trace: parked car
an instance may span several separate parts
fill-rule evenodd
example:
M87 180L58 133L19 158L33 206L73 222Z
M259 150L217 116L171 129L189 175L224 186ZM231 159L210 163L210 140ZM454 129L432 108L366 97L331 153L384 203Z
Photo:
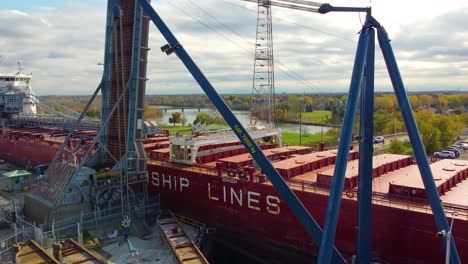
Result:
M461 150L455 147L448 147L444 149L441 150L446 151L450 151L454 153L457 158L460 156L461 152Z
M452 148L459 151L461 154L463 151L463 147L459 145L458 146L454 145L447 147L448 149Z
M453 158L451 159L455 158L455 154L453 152L445 150L441 150L443 151L435 152L434 152L433 156L434 156L438 158Z
M373 137L373 143L380 143L384 144L385 142L385 141L383 136L377 136Z
M452 145L453 146L464 150L468 150L468 143L458 142Z

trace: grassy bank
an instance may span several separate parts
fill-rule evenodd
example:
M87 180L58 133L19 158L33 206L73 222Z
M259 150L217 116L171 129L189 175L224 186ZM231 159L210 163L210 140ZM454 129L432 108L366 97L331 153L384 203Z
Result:
M304 122L319 123L324 123L329 119L330 119L332 115L331 111L320 110L316 110L312 112L302 112L302 117Z
M178 132L184 135L188 135L192 133L191 132L192 128L189 126L174 126L168 125L170 126L159 126L158 128L161 130L168 130L171 135L175 134Z
M324 133L321 136L320 132L315 134L306 134L301 136L301 144L304 145L310 143L315 143L323 141L329 141L337 139L332 136L329 136ZM297 133L283 132L282 135L283 144L295 145L299 145L299 134Z

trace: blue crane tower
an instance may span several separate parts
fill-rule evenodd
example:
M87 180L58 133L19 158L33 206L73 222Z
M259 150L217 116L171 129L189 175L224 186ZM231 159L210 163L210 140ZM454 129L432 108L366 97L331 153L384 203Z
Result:
M68 211L77 213L93 211L99 214L112 208L121 208L122 219L128 222L132 219L132 212L143 209L147 199L146 156L143 145L143 121L147 58L148 54L148 36L149 18L143 14L141 6L134 0L108 0L104 60L104 72L101 82L71 129L66 139L45 172L47 178L34 189L28 199L30 218L47 225L61 213L62 208L68 207ZM102 96L102 120L95 138L76 138L74 135L100 91ZM47 209L38 211L34 207Z

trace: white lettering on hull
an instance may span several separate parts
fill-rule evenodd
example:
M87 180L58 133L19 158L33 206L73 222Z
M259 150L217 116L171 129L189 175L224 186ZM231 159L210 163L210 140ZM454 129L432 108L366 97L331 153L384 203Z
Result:
M256 210L260 211L260 207L254 205L254 203L257 204L259 203L258 197L259 199L260 195L260 194L256 192L247 191L248 203L248 208L255 210ZM253 197L256 196L256 198Z
M208 198L210 200L220 202L227 205L243 207L245 206L251 210L260 211L264 210L270 214L276 215L280 214L280 201L279 197L271 195L267 195L263 200L261 194L257 192L249 191L245 192L245 190L241 189L236 190L234 187L222 186L221 188L217 188L216 185L209 183L207 184ZM263 206L262 203L266 203Z
M168 175L162 174L162 188L163 188L176 191L183 192L184 189L189 188L190 184L190 182L187 178ZM153 186L160 187L161 181L159 173L155 172L151 172L151 183Z
M218 201L220 199L217 197L212 195L211 192L211 185L212 184L208 183L208 198L212 200Z
M234 204L234 196L237 201L238 205L242 207L242 190L239 190L239 195L237 195L236 191L231 186L230 190L231 196L231 204Z
M159 187L160 184L159 179L159 173L155 172L152 172L151 174L151 178L152 182L151 182L153 186Z
M279 206L280 200L278 197L270 195L269 194L266 198L267 206L267 211L268 213L277 215L280 214L280 208Z
M235 188L237 186L224 186L226 185L219 186L208 183L207 185L208 199L216 202L220 202L224 204L239 207L246 207L252 210L259 211L265 211L270 214L276 215L280 215L280 201L279 197L272 195L263 196L260 192L248 191L239 187ZM190 188L190 182L188 178L166 175L164 173L161 175L157 172L151 172L151 185L175 192L184 192L185 190ZM230 184L237 184L236 180L232 181L223 179L223 182Z

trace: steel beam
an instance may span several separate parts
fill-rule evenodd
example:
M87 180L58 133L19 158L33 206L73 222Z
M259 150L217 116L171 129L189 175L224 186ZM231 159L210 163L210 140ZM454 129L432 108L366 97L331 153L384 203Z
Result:
M320 227L294 193L265 156L229 108L210 83L179 42L156 12L146 0L138 0L143 9L153 22L167 41L169 46L163 48L169 55L172 51L178 56L220 113L255 160L266 174L274 186L278 191L315 243L320 244L322 237L322 231ZM334 247L330 243L330 258L332 257L334 263L346 263L344 259Z
M369 34L368 35L369 22L366 20L361 32L358 43L354 65L346 110L344 118L336 162L326 215L323 234L318 257L318 264L330 263L333 245L339 213L344 184L344 179L349 153L351 142L352 133L354 125L358 99L363 77L365 61L367 54Z
M404 120L417 162L419 169L437 226L438 231L444 231L448 232L449 228L448 222L443 208L427 158L421 138L414 117L410 103L407 96L399 70L387 33L382 26L377 28L378 35L378 39L391 80ZM454 239L452 239L450 248L451 250L451 263L456 264L460 263L460 259L455 244ZM445 248L447 249L445 243L443 243Z
M358 198L358 226L357 249L357 262L361 264L370 263L371 259L372 221L372 185L373 153L373 116L374 94L375 39L375 32L373 28L369 28L369 42L368 46L365 70L365 82L362 87L360 105L360 112L359 155Z

